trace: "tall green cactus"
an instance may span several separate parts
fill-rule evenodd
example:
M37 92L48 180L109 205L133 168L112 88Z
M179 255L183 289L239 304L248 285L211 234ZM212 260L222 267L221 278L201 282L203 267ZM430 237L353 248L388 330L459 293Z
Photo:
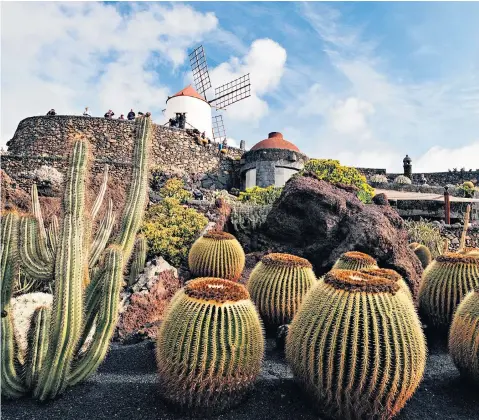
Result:
M286 356L295 376L312 396L328 417L347 420L358 419L389 419L399 412L418 387L424 373L426 361L426 343L419 319L412 302L396 281L387 278L370 276L360 271L332 270L309 292L290 326L286 340Z
M449 352L455 364L463 376L479 384L479 288L474 289L476 290L469 292L458 307L453 318L449 336Z
M267 327L277 327L281 325L290 323L300 306L303 298L311 287L313 286L316 280L311 263L305 259L293 255L277 253L272 253L262 258L253 270L247 283L247 287L252 299L255 303L264 322Z
M452 321L454 313L459 304L468 292L479 286L479 255L458 253L446 253L436 258L423 273L423 278L419 292L419 308L422 315L435 327L443 330L448 329Z
M240 278L245 264L245 254L240 244L233 235L226 232L218 231L211 231L197 239L190 249L188 260L190 270L195 277L216 277L236 281Z
M157 344L157 362L160 379L160 389L164 398L189 411L214 413L225 409L240 401L245 392L250 389L260 371L264 350L264 341L261 321L245 287L235 282L214 278L199 278L190 282L174 296L158 333Z
M128 284L131 285L135 282L139 274L141 273L145 266L147 255L147 241L144 235L138 235L136 242L135 248L132 261L130 267L129 279Z
M79 139L74 142L66 179L63 201L63 217L58 227L54 223L48 231L44 228L36 190L32 190L33 217L28 215L19 216L16 212L7 212L2 217L2 252L2 335L1 339L2 361L2 394L12 399L31 391L37 399L44 400L54 398L70 386L86 378L94 372L105 357L118 315L119 293L123 280L123 271L130 255L145 204L148 168L148 155L151 133L151 120L145 116L136 121L137 140L135 144L131 188L128 194L118 236L108 244L114 220L111 202L95 236L91 242L94 220L103 199L107 175L90 213L86 207L86 183L88 171L89 146L86 140ZM15 321L9 308L14 275L19 266L34 278L54 281L54 296L52 309L40 308L34 314L28 334L29 344L25 364L19 366L16 361L14 337L12 327ZM84 348L85 340L91 334L93 340Z
M372 257L364 253L356 251L351 251L345 253L337 260L332 268L333 269L358 270L366 268L379 268L375 259Z

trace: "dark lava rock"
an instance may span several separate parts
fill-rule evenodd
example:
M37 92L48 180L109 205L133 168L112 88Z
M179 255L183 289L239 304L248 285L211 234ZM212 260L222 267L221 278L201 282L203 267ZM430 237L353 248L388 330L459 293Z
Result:
M387 194L381 193L376 195L375 195L372 200L374 204L379 205L389 205L388 199L386 195Z
M343 253L354 250L369 254L377 260L380 267L394 269L403 276L416 297L423 269L418 259L408 247L407 233L403 225L403 220L391 206L365 205L357 198L356 194L312 177L294 177L287 182L280 197L275 203L262 229L259 241L261 248L274 250L276 252L286 252L306 258L313 264L316 274L320 276L330 270L334 263Z

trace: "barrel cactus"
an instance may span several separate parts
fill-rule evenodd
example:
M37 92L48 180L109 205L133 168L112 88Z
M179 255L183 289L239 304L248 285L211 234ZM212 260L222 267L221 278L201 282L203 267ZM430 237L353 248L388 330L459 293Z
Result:
M358 270L366 268L379 268L375 259L372 257L364 253L355 251L351 251L343 254L336 262L333 267L333 269Z
M449 352L455 364L463 376L479 383L479 287L470 292L459 305L453 319L450 331L449 340Z
M260 370L264 352L264 341L262 325L255 307L245 287L235 282L216 278L198 278L187 283L185 287L179 290L173 298L158 333L157 342L157 362L160 380L160 391L164 398L185 410L211 414L219 412L239 402L244 395L252 386Z
M469 181L465 181L462 185L464 185L462 186L468 189L474 189L474 187L475 187L473 182Z
M286 356L295 376L312 396L326 416L339 419L389 419L398 413L413 394L422 379L425 367L427 350L420 322L411 300L401 289L398 282L382 277L374 277L360 271L332 270L306 295L301 307L290 326L286 341Z
M412 182L410 178L404 175L398 175L394 180L394 182L395 184L408 185L412 184Z
M197 277L214 277L237 281L240 277L245 264L245 254L240 244L233 235L226 232L218 231L211 231L197 239L190 249L188 260L189 267L192 274Z
M388 180L386 176L382 174L373 174L375 175L371 176L370 180L369 180L372 185L376 185L387 184L388 182Z
M369 269L365 269L359 270L373 277L378 278L385 278L392 281L396 282L399 286L401 290L405 292L405 293L412 301L413 297L412 293L409 287L406 282L400 274L395 271L390 269L378 268L373 268Z
M293 255L277 253L273 253L264 257L256 266L252 272L248 281L247 287L252 299L256 304L263 320L268 327L276 327L291 322L300 305L303 298L309 289L312 287L316 280L311 263L305 259Z
M428 247L422 244L416 242L412 242L414 243L409 244L409 248L414 252L420 261L422 266L424 269L431 263L432 257L431 253Z
M104 196L103 186L90 211L87 205L86 186L88 171L89 143L81 138L74 139L69 161L62 206L63 217L56 227L47 231L44 226L36 190L32 191L33 215L21 215L11 209L2 214L1 307L1 324L2 395L8 398L17 398L29 393L39 400L51 399L63 393L65 389L87 378L94 373L105 357L117 320L119 305L119 295L123 280L123 271L133 248L135 236L141 222L147 194L148 166L148 154L151 135L151 120L145 116L136 120L136 136L131 183L117 236L110 240L115 217L113 213L111 199L108 209L97 230L92 229ZM11 304L12 286L19 269L35 280L53 282L53 303L50 309L47 305L38 307L33 314L28 332L28 346L24 363L17 364L19 357L14 331L15 315ZM92 340L85 349L85 344L90 336Z
M458 305L468 292L479 286L479 255L458 253L446 253L436 258L423 273L423 280L420 287L419 294L419 307L422 314L436 327L440 329L449 328L452 321L453 315Z

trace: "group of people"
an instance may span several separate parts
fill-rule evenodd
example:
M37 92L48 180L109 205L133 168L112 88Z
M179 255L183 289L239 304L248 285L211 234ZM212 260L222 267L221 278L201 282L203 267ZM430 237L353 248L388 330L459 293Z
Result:
M175 119L171 118L169 120L169 126L172 127L176 127L181 129L185 129L186 125L186 113L176 113L176 117Z
M129 113L127 115L127 120L135 120L136 116L136 115L132 108ZM113 119L114 113L110 108L104 115L105 118L109 119ZM89 112L89 108L85 107L83 114L84 117L91 117L91 114ZM52 109L47 112L46 116L55 116L57 112L53 109ZM151 115L150 111L145 114L142 112L138 112L138 117L147 116L147 117L151 116ZM118 119L123 120L125 120L125 117L122 113Z

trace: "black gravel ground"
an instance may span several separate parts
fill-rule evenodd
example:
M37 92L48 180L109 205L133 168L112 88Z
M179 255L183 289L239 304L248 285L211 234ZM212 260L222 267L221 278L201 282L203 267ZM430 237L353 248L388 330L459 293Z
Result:
M67 391L60 399L44 404L40 404L28 398L15 401L2 401L1 420L89 420L118 418L127 419L144 419L179 420L187 418L172 413L161 400L158 394L153 343L142 343L129 346L113 345L109 355L97 374L88 381ZM459 375L443 345L430 342L429 357L424 380L412 399L397 418L401 420L447 419L454 420L464 420L479 419L479 390L464 382ZM283 359L282 353L274 349L274 341L268 339L266 356L263 368L255 389L250 395L248 399L236 408L212 419L225 420L242 419L307 420L320 418L295 382Z

